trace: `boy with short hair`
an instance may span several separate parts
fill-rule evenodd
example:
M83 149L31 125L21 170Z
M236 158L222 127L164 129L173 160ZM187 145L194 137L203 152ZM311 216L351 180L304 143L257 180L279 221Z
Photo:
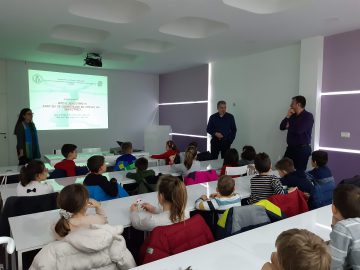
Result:
M61 149L61 153L66 158L64 159L56 164L55 164L54 168L60 170L64 170L69 178L71 176L76 176L76 165L74 161L77 157L77 146L73 144L64 144Z
M249 203L252 204L256 203L262 199L266 199L271 196L277 194L285 194L288 192L284 190L280 181L276 176L271 174L271 161L269 157L266 153L258 153L255 157L254 161L255 167L259 174L250 179L250 184L251 194L249 199Z
M141 194L149 192L154 191L155 187L150 184L151 188L148 187L147 182L145 182L147 178L156 176L154 170L147 170L148 166L148 161L146 158L142 157L138 159L137 159L135 163L136 171L135 173L130 172L126 174L126 177L132 179L137 180L135 181L139 184L138 193Z
M314 169L306 173L308 179L312 181L316 184L321 184L330 182L334 182L334 178L329 168L326 166L328 161L328 155L326 151L319 150L312 152L312 165Z
M136 157L131 154L133 150L132 143L130 142L125 142L121 144L122 154L120 157L118 157L115 164L114 171L118 171L129 170L135 169L135 165Z
M104 156L96 155L91 157L90 157L87 162L87 166L90 171L90 172L85 178L83 182L84 186L100 186L106 194L107 194L112 197L117 197L118 195L118 185L117 180L113 177L109 182L106 177L101 174L105 172L106 172L106 167L105 160Z
M277 251L271 254L271 263L265 263L261 270L289 270L287 269L295 270L330 270L331 258L327 245L320 237L304 229L291 229L281 233L277 238L275 244Z
M332 210L333 214L332 225L332 231L330 234L330 247L332 259L331 269L360 269L360 187L349 184L340 184L335 189L333 193L333 199Z
M211 194L209 199L205 194L195 201L195 205L196 209L209 211L214 210L224 210L228 209L232 207L241 206L241 198L239 194L234 193L235 187L235 183L234 179L226 175L222 175L218 180L216 189L217 193Z
M298 187L301 191L310 194L308 195L312 194L314 187L312 183L308 180L304 171L299 170L295 170L294 164L292 160L289 158L285 157L277 162L275 166L281 178L280 179L282 185L289 187Z

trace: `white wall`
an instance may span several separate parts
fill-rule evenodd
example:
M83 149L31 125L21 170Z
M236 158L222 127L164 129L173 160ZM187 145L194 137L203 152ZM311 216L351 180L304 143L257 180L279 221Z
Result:
M319 149L320 127L321 95L322 83L323 61L324 41L324 37L320 36L317 36L301 40L301 45L300 73L299 84L299 93L307 98L307 102L306 109L312 112L314 116L314 126L312 140L312 145L314 150ZM310 158L308 163L311 163Z
M211 109L212 113L216 111L216 102L223 99L227 102L228 112L234 114L238 130L236 138L233 145L240 153L243 145L253 145L257 152L265 152L269 154L274 165L277 160L283 156L286 146L286 132L279 131L279 124L286 114L293 96L298 95L299 91L300 44L293 45L264 52L234 59L215 62L212 66L212 86Z
M41 154L51 153L53 149L59 149L65 143L73 143L77 145L79 149L86 147L100 147L107 150L111 147L117 146L115 140L131 140L135 148L142 148L144 143L144 131L145 127L151 124L158 124L158 115L157 110L159 94L158 75L91 68L83 68L13 61L5 61L6 71L5 81L7 90L8 110L9 150L9 164L16 164L17 160L16 153L16 138L12 133L19 111L24 107L29 107L29 100L27 70L32 69L100 75L108 76L108 87L109 125L109 129L85 130L38 131L40 146Z

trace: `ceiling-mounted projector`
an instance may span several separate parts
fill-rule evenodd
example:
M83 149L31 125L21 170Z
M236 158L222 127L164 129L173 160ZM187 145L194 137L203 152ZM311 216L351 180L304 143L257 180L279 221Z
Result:
M102 59L100 55L101 54L95 53L87 53L87 55L85 59L83 60L85 61L84 65L92 66L97 67L102 67Z

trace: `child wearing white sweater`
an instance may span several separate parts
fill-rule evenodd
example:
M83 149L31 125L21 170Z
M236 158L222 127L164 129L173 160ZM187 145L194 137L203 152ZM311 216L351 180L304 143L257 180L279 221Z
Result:
M185 185L179 178L171 176L165 175L160 177L158 185L158 199L162 209L160 209L148 203L143 203L138 207L139 205L135 203L130 208L130 219L133 227L139 230L148 231L152 231L155 227L169 225L184 221L189 216L185 209L187 201L187 193Z

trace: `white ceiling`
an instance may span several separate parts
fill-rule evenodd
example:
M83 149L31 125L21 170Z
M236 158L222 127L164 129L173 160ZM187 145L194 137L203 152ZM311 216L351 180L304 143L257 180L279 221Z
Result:
M82 66L86 52L98 52L104 55L103 68L127 70L155 73L163 73L217 60L236 57L295 43L304 38L319 35L327 35L354 30L360 28L360 0L223 0L124 0L0 0L0 58L66 65ZM53 48L60 53L52 53Z

